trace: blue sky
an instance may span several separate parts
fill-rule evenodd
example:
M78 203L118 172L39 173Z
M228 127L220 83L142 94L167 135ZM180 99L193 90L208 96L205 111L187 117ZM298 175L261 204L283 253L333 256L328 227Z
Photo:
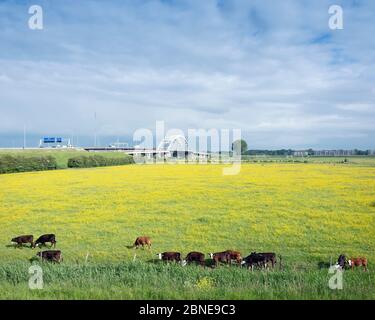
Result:
M241 128L250 148L375 148L375 1L343 1L203 0L189 1L168 0L90 1L57 0L11 1L0 1L0 146L10 146L19 144L25 124L31 145L35 145L40 136L48 135L77 136L83 144L93 144L94 112L97 113L97 130L102 143L120 138L129 140L137 128L154 128L156 120L165 120L167 127L185 130L189 128ZM42 5L44 15L44 29L40 31L28 29L28 7L34 4ZM344 12L344 30L330 30L328 26L328 7L333 4L342 5Z

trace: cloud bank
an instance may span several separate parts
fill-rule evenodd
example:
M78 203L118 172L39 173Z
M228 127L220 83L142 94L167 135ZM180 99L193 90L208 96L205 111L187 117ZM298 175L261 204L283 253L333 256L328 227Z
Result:
M334 1L344 9L344 30L329 30L328 25L330 1L248 1L244 0L168 1L38 1L44 11L44 30L30 30L27 24L30 1L4 1L0 4L0 137L20 134L25 124L29 133L36 135L60 134L88 136L93 135L95 124L93 113L97 114L97 130L100 136L130 136L138 128L154 128L156 120L164 120L169 128L241 128L251 148L311 147L320 148L375 148L375 24L372 14L375 10L374 1Z

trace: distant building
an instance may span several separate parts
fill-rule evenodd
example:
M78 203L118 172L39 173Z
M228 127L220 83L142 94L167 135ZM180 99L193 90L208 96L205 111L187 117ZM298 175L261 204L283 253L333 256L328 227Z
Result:
M356 151L354 150L315 150L317 151L313 151L313 155L316 156L351 156L356 154Z
M375 150L369 150L363 151L355 149L351 150L345 150L341 149L335 150L314 150L311 149L307 150L294 150L292 153L293 156L300 157L312 156L325 157L340 157L351 156L360 155L364 156L369 155L375 155Z
M295 150L297 151L293 151L293 156L300 157L305 157L309 155L309 152L306 150Z

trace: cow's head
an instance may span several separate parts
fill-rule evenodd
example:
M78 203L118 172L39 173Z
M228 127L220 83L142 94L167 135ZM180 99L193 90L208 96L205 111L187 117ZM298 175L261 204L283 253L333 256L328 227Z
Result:
M337 270L342 269L342 265L341 267L339 263L336 263L333 267Z
M341 264L345 263L346 259L345 255L341 254L338 259L338 263Z
M241 265L243 265L247 262L244 260L242 262L241 260Z
M186 260L182 260L181 263L182 266L186 266L187 262Z
M349 266L352 266L353 263L352 260L349 259L348 262Z
M162 253L157 253L159 254L156 254L161 261L162 258Z
M209 253L209 256L212 260L214 255L213 253Z

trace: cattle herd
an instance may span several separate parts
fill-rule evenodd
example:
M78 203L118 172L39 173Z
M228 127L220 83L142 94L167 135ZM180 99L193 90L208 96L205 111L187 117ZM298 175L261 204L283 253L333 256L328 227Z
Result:
M30 244L31 249L32 248L44 246L48 243L55 248L56 246L56 239L55 234L45 234L41 236L34 242L34 238L33 235L23 235L14 238L10 241L16 244L16 247L20 247L25 244ZM43 260L60 263L63 260L62 255L60 250L46 250L37 253L36 256Z
M358 267L362 266L364 271L367 271L367 260L365 257L353 258L347 259L345 255L343 254L342 253L339 257L337 262L335 266L339 269L344 269L347 267L351 267L349 268L354 269L354 267Z
M232 250L221 251L223 252L209 253L211 264L216 267L221 263L230 265L235 264L239 266L245 266L252 270L255 268L265 269L274 268L277 263L277 258L276 254L272 252L260 253L253 252L243 259L240 252ZM186 258L182 260L180 252L166 252L158 253L157 256L162 261L179 263L183 266L194 263L202 266L206 266L205 253L194 251L187 254ZM33 235L24 235L16 237L11 240L18 247L29 244L31 248L46 246L47 243L50 243L50 247L56 247L56 239L55 234L44 234L35 241ZM336 268L342 270L348 267L353 268L362 266L365 272L367 269L367 259L363 257L347 259L345 255L341 254L338 259L337 263L335 264ZM60 250L45 250L37 253L36 256L41 259L47 261L59 263L64 261ZM152 244L150 237L143 236L137 238L132 247L137 249L146 247L150 249ZM279 265L281 270L281 256L279 256Z

